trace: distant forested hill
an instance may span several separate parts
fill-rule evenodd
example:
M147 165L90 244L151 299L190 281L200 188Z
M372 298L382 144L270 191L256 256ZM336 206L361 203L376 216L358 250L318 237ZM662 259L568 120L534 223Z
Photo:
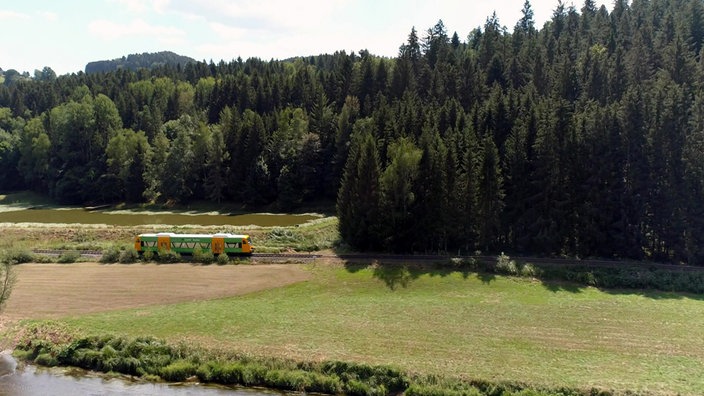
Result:
M108 72L115 71L119 69L123 69L135 70L141 68L152 68L166 65L173 66L180 65L182 67L189 63L195 63L196 61L190 57L184 56L168 51L164 51L156 53L152 53L132 54L125 57L110 60L106 60L91 62L86 65L85 72L88 74L100 72Z

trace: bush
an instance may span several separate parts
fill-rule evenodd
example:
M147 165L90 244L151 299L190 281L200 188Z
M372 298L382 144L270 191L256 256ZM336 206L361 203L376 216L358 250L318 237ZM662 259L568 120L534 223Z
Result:
M141 256L141 260L144 262L150 262L154 260L155 259L155 255L153 251L145 251Z
M119 248L115 246L111 246L111 247L104 251L100 259L99 258L99 262L104 263L117 263L120 257L120 250Z
M215 261L215 257L211 251L201 251L200 249L196 249L194 252L193 257L193 261L198 263L207 264L211 264Z
M75 251L70 251L62 253L58 258L57 261L59 263L75 263L81 256L79 252Z
M176 263L181 262L181 256L178 252L170 251L160 251L156 257L158 262L161 263Z
M35 261L35 255L29 251L21 249L11 249L4 252L2 259L3 262L8 262L14 264L18 264L27 263Z
M230 259L228 255L223 253L218 255L216 261L218 265L226 265L230 263Z
M125 264L129 264L134 263L139 259L139 255L138 254L135 250L131 249L127 249L122 251L119 255L119 262Z
M496 266L496 272L502 274L514 275L518 275L519 273L518 269L516 265L515 261L511 260L509 256L502 253L498 256Z

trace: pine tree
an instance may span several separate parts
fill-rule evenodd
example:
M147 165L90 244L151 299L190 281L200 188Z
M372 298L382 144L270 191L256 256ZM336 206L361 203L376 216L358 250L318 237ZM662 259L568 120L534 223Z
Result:
M477 194L478 194L477 219L479 226L479 246L486 251L493 251L499 244L501 225L502 213L504 206L503 178L501 173L500 160L498 150L491 137L487 135L482 141L482 156L480 161Z
M373 250L381 248L383 239L387 236L383 229L384 223L380 209L381 196L380 181L381 173L376 141L373 135L374 130L372 120L367 118L355 122L350 150L337 200L337 210L339 221L339 229L341 237L355 249L363 250Z

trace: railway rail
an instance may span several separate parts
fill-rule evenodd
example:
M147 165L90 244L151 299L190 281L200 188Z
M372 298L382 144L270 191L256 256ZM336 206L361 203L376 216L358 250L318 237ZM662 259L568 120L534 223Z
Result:
M471 255L459 256L436 254L411 255L375 254L329 254L307 253L255 253L248 257L260 261L272 261L276 260L293 261L306 261L318 259L333 259L349 261L403 262L426 263L433 263L446 262L452 260L461 260L466 261L475 260L492 264L497 262L499 256L481 255ZM676 264L628 261L617 261L598 259L579 259L514 256L510 259L523 263L529 263L543 265L568 266L577 266L597 268L646 268L700 272L704 271L704 267ZM98 258L102 256L102 251L95 250L34 249L33 253L55 256L60 256L69 252L75 252L86 258Z

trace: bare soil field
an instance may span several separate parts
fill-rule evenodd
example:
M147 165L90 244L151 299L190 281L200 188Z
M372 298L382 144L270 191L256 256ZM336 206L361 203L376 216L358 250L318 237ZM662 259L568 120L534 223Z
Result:
M299 265L285 264L207 266L188 264L119 264L75 263L71 264L23 264L16 267L18 279L2 315L5 320L57 318L63 316L172 303L220 298L248 293L282 286L310 279L310 274Z

